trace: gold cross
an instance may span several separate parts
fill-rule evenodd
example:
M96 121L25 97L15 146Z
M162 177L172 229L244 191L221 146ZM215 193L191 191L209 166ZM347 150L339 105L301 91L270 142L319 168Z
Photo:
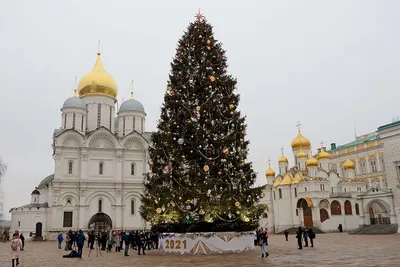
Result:
M301 126L300 121L297 122L299 123L295 126L297 127L299 132L300 132L300 129L302 125Z

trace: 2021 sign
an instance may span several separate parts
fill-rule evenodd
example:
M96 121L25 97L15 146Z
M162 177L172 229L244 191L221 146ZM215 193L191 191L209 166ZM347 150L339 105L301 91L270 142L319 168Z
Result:
M186 240L180 241L182 240L171 240L167 239L166 241L165 239L165 249L179 250L184 249L182 250L186 250L187 246L187 242Z

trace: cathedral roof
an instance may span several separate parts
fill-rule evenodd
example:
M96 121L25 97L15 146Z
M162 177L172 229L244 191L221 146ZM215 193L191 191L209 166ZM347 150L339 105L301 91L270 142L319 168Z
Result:
M115 99L118 93L117 86L113 78L104 68L100 57L100 53L97 53L97 59L93 68L92 71L83 76L79 82L78 87L79 96L81 97L89 95L102 95L109 96Z
M291 145L293 150L301 149L303 148L308 149L312 146L311 145L310 141L301 134L300 130L299 129L297 137L292 141Z
M133 111L137 111L145 113L145 110L143 105L138 101L134 99L130 99L124 102L123 102L118 112Z
M49 186L51 181L54 180L54 174L52 174L48 176L43 179L38 186L38 188L42 188L48 186Z
M41 195L39 190L36 188L32 191L31 195Z
M87 110L86 105L86 104L81 98L74 96L75 97L71 97L66 100L63 105L63 108L79 108Z

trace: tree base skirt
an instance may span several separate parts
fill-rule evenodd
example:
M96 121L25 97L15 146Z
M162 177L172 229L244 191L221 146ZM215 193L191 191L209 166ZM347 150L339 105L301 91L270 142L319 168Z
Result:
M159 241L159 250L163 253L171 253L185 255L210 254L233 253L238 253L251 250L254 250L254 241L256 237L255 232L213 232L209 233L169 233L161 234Z

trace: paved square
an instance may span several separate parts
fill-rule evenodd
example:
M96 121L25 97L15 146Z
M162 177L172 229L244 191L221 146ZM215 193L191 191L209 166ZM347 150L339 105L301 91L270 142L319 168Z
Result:
M62 258L66 251L57 249L57 242L27 242L25 251L21 251L21 263L18 267L59 267L63 266L80 267L96 267L137 266L156 267L177 266L193 267L202 266L275 266L333 266L337 267L346 266L400 266L400 234L381 236L353 236L346 233L336 233L334 234L321 234L317 236L314 248L297 249L294 236L289 236L289 242L284 241L284 236L271 234L268 249L271 257L262 259L259 247L254 251L237 254L185 256L175 255L163 255L155 250L150 251L144 256L139 256L131 249L129 257L124 257L122 253L109 253L103 252L103 257L96 257L95 249L88 259L89 250L85 247L83 259L66 259ZM11 267L9 243L0 243L0 267Z

